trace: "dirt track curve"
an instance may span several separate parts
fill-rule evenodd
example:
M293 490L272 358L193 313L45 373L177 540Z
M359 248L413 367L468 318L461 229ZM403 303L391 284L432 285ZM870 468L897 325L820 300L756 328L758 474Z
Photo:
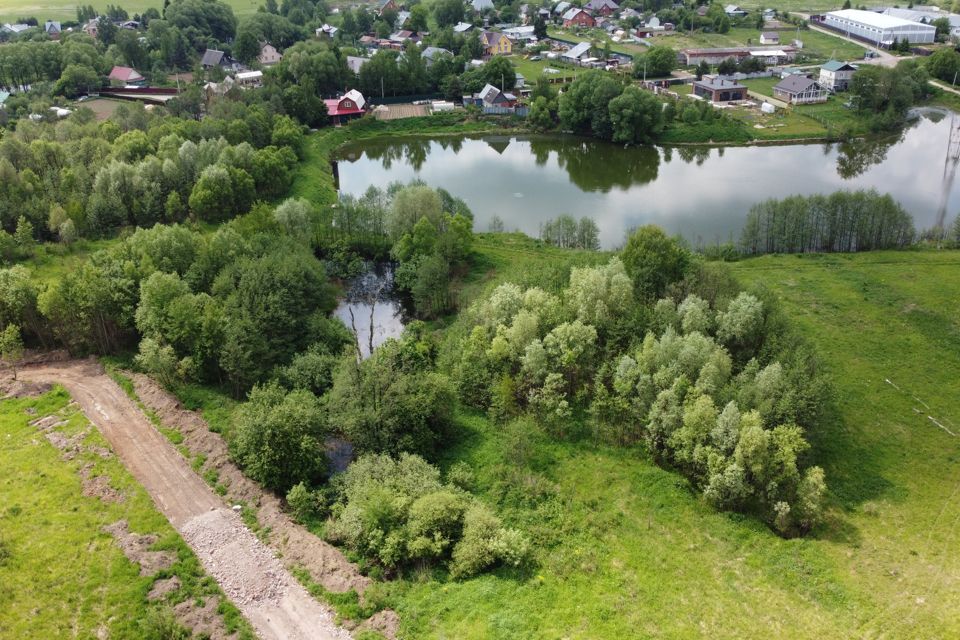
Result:
M147 418L116 383L106 375L98 364L86 360L25 367L20 374L23 379L61 384L72 395L90 421L97 426L134 477L143 485L158 507L196 553L205 569L220 585L264 640L344 640L352 636L335 624L331 612L309 595L266 546L244 526L239 515L227 507L196 473L179 453L152 425Z

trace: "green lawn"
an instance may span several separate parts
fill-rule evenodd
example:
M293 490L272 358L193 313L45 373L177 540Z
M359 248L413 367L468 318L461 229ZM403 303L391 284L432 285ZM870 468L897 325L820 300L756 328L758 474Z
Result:
M735 263L734 271L745 283L770 286L821 354L836 384L836 417L814 438L816 460L827 469L832 504L827 523L805 539L782 540L753 518L714 512L695 496L679 475L653 465L643 451L596 446L587 435L561 442L535 438L530 462L516 469L508 460L515 453L485 416L460 413L461 436L443 461L466 460L476 469L480 493L512 522L533 535L540 562L530 573L501 572L462 582L448 582L436 575L420 572L390 585L392 603L401 615L403 638L720 638L942 638L960 635L960 555L960 504L955 493L960 485L960 442L926 417L960 434L960 305L960 252L882 252L850 256L768 257ZM537 256L524 252L508 270L518 275L536 270ZM539 265L560 268L557 255L544 254ZM494 264L509 257L495 246L488 256ZM487 288L504 274L487 276Z
M60 20L76 20L76 7L79 3L73 0L4 0L0 5L0 23L12 21L24 17L36 17L41 24L47 19ZM164 4L162 0L129 0L117 5L124 8L131 16L142 12L151 7L158 9L162 13ZM263 3L257 0L222 0L227 4L231 6L237 15L254 14ZM99 13L104 13L108 4L118 4L102 0L82 3L91 4Z
M696 32L692 33L683 33L653 38L654 43L667 45L676 49L695 48L714 48L751 46L761 46L759 40L761 31L754 28L735 27L725 34ZM804 62L822 62L832 58L855 60L862 58L866 48L825 33L809 30L801 30L799 37L804 44L801 55ZM797 36L796 30L779 31L782 45L789 45Z
M578 76L587 70L582 67L578 67L556 60L549 60L545 59L538 61L533 61L525 57L513 56L510 59L517 71L525 77L528 86L532 85L543 72L544 68L552 68L557 70L561 73L549 74L548 77L553 78L561 78L565 77L572 78Z
M60 388L39 398L0 401L0 638L125 638L146 637L145 622L159 605L149 604L146 597L155 579L178 575L183 587L167 596L166 604L172 605L187 599L221 594L213 580L205 576L196 558L153 504L149 497L115 457L105 459L86 449L68 462L37 428L29 425L31 419L59 412L68 423L55 429L61 436L72 437L86 431L82 447L107 447L106 441L69 400L67 393ZM138 566L128 561L110 535L100 529L123 519L127 521L131 531L158 535L154 550L171 550L177 559L172 567L153 576L140 577ZM80 468L91 464L91 474L108 476L110 485L124 494L123 502L103 502L99 498L82 496ZM241 637L253 638L251 629L231 604L224 602L223 609L228 626L241 631ZM27 409L35 410L36 416L28 415Z

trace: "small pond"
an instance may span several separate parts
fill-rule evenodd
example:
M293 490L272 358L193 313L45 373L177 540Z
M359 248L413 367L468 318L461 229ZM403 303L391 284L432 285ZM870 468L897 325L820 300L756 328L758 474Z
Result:
M393 273L389 266L369 264L363 274L349 281L344 297L333 313L349 328L354 331L358 341L362 359L369 357L371 351L391 338L397 338L402 334L404 327L404 317L401 305L393 296Z

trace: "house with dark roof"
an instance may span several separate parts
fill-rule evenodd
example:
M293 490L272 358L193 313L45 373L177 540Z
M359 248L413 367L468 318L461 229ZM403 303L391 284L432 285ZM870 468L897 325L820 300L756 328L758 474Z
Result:
M471 97L467 97L466 102L475 104L476 106L485 107L512 108L516 107L517 99L514 94L502 91L496 87L490 84L486 84L481 91Z
M201 59L201 67L208 68L219 66L223 60L224 56L224 52L219 50L211 49L206 49Z
M759 40L761 45L775 45L780 43L780 37L778 32L771 31L761 33Z
M582 9L573 7L563 14L563 27L568 28L573 26L586 27L592 27L596 26L596 20L588 13Z
M50 38L54 40L58 40L62 31L61 24L59 21L47 21L45 24L44 29L47 34Z
M747 87L733 80L719 76L705 76L700 80L694 81L693 86L693 94L709 100L712 102L725 102L743 100L747 99Z
M109 75L111 83L127 85L139 85L145 83L145 78L141 74L131 67L119 66L114 66Z
M615 13L619 10L619 5L613 0L590 0L582 7L585 9L595 15L609 16Z
M806 104L823 102L828 99L829 91L812 78L800 75L790 75L774 86L773 91L775 98L791 104Z
M858 69L852 64L835 60L831 60L821 66L818 83L832 92L848 90L854 72Z

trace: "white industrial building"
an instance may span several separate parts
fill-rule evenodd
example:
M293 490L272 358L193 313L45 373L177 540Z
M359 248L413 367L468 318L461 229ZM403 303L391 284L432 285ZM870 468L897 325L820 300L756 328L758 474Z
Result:
M847 9L827 13L824 18L824 25L883 47L890 46L895 40L901 42L905 39L912 44L934 42L936 30L934 26L869 11Z

